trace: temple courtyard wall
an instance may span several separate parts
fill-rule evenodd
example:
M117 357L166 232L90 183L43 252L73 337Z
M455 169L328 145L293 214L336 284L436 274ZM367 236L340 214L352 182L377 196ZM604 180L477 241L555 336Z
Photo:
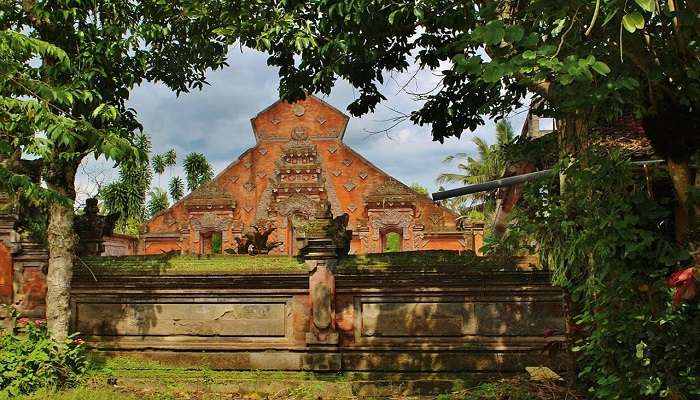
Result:
M564 342L564 336L543 337L545 331L565 333L564 305L561 290L550 285L548 273L523 267L528 264L521 259L506 267L476 256L466 265L458 264L464 257L446 251L385 256L350 257L335 264L329 260L300 262L294 258L263 256L224 256L200 259L187 257L166 258L140 257L85 259L85 267L78 270L73 281L72 300L73 329L102 355L126 355L181 366L206 366L213 369L238 370L258 369L263 370L451 372L507 375L521 373L529 366L546 366L558 371L565 370L566 356L551 342Z

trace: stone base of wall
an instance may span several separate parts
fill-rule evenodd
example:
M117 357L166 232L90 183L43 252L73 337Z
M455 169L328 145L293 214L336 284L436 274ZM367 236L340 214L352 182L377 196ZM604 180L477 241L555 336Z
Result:
M469 271L466 266L464 272L396 272L337 274L333 313L334 339L326 344L308 340L312 322L308 273L252 275L160 275L156 276L118 275L101 276L77 275L73 285L73 327L97 350L106 355L124 354L183 367L203 366L224 370L359 371L437 372L454 373L523 373L526 366L546 366L562 372L566 355L548 352L550 341L564 341L562 336L543 338L544 330L563 332L565 325L561 290L550 286L547 273L516 271Z

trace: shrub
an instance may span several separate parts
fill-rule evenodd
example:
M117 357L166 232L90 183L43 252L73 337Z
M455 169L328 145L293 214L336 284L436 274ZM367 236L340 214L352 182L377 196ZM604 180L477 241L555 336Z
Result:
M87 362L83 353L83 341L72 335L66 342L58 344L48 336L44 320L30 320L26 318L19 318L14 331L0 331L0 397L12 397L33 392L42 388L61 388L73 386L78 383L81 377L87 371Z
M560 194L557 176L529 187L518 215L515 229L521 234L537 239L541 260L552 269L554 283L570 292L574 332L578 332L573 350L577 358L579 383L592 399L645 399L649 398L700 399L700 343L697 336L700 331L700 308L696 299L684 300L684 296L690 298L692 291L688 266L692 263L686 250L676 245L673 234L670 195L662 193L653 193L648 184L653 179L634 172L628 160L614 153L594 149L569 163L563 163L557 168L566 172L566 190ZM655 176L654 182L663 182L666 176ZM688 275L685 280L668 278ZM671 284L682 286L673 291Z

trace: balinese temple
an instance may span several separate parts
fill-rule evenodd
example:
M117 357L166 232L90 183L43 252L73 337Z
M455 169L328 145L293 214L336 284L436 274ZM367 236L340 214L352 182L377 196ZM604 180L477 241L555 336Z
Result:
M140 254L158 254L166 252L205 254L224 251L229 252L236 248L236 240L253 226L261 228L273 226L277 228L269 240L283 242L270 253L296 255L302 243L306 224L314 216L320 201L328 201L333 216L349 214L348 229L352 231L350 254L376 253L386 251L439 250L479 250L483 242L483 223L461 224L457 215L394 179L342 142L350 118L318 98L309 95L305 100L290 104L284 101L278 101L251 119L256 144L228 166L210 182L196 190L150 220L142 227L138 249Z

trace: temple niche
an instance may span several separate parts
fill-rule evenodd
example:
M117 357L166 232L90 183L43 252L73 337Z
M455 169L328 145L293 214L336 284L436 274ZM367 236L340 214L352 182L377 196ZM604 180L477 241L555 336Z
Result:
M250 120L257 144L241 155L210 182L174 204L171 208L155 216L142 227L138 252L144 254L156 254L173 251L199 254L222 253L237 253L251 228L271 229L268 240L279 244L269 250L270 254L297 255L304 245L319 206L327 203L333 217L342 217L347 226L350 253L359 254L393 251L430 250L465 250L478 251L483 241L483 223L457 224L457 216L449 210L433 203L427 196L421 195L391 177L342 142L349 119L346 115L312 95L304 100L291 104L279 100Z

